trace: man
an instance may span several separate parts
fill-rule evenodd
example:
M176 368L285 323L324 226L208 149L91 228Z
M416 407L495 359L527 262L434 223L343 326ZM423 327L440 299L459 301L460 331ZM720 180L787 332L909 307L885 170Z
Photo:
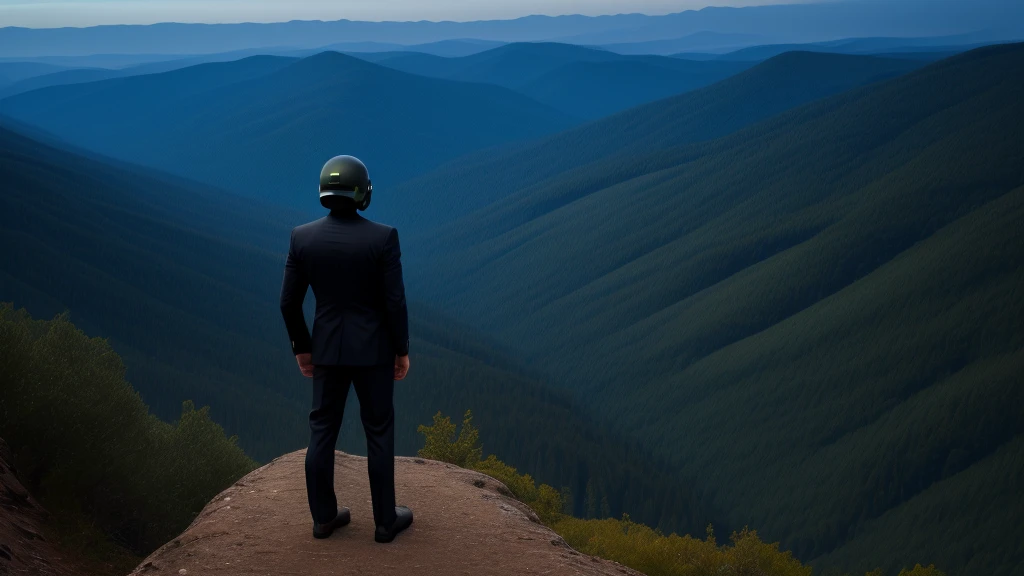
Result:
M328 216L293 229L281 295L281 310L299 368L304 376L313 378L313 400L310 415L311 437L305 460L306 485L315 538L327 538L334 530L350 522L349 508L338 508L334 487L335 446L340 430L350 383L354 385L367 442L368 469L377 542L390 542L413 521L411 509L396 505L394 482L394 381L404 379L409 369L409 331L398 235L394 228L369 221L356 212L368 208L373 188L364 163L352 156L338 156L325 163L320 176L320 203L331 212ZM315 295L316 309L311 338L301 307L309 286Z

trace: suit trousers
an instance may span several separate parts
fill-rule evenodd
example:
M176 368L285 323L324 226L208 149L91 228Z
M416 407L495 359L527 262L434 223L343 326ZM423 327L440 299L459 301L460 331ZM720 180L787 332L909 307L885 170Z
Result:
M374 519L376 526L391 526L395 520L394 444L393 365L374 366L314 366L312 409L309 418L311 435L305 461L306 484L310 510L314 521L323 524L333 520L337 511L337 498L334 490L335 448L342 423L350 384L354 386L360 406L360 415L367 442L368 471Z

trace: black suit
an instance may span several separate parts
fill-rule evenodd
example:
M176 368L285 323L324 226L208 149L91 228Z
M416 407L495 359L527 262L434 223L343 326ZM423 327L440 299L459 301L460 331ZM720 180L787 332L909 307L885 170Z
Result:
M314 366L314 404L310 416L311 440L306 457L306 481L311 512L316 522L325 523L333 519L337 505L333 487L334 453L350 383L355 386L367 443L369 476L376 524L389 526L395 519L393 371L396 356L408 355L409 341L408 320L397 230L365 219L352 210L336 210L326 217L293 229L281 296L281 308L294 354L311 353ZM310 285L317 303L311 337L301 307Z

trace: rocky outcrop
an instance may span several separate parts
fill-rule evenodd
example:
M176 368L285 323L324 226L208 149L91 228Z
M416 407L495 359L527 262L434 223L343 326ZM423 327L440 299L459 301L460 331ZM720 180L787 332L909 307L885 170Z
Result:
M529 508L510 497L506 486L488 476L435 461L400 457L396 462L396 486L399 503L410 506L415 512L415 524L392 544L375 544L365 458L338 453L336 468L336 488L340 503L352 509L352 523L325 540L313 540L304 484L304 451L284 455L250 474L212 500L184 533L152 554L133 571L133 576L181 575L188 576L260 574L273 575L462 575L517 575L524 574L641 576L636 572L615 563L584 555L570 548L559 536L541 524Z
M76 573L67 563L60 550L44 537L44 527L49 519L48 514L32 497L17 478L11 451L6 443L0 438L0 575L64 576Z

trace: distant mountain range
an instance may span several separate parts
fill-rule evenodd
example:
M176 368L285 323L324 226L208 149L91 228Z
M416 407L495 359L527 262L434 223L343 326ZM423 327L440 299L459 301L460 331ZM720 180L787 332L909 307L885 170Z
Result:
M300 58L326 51L338 51L396 69L432 77L491 83L509 87L562 110L591 119L669 95L680 93L736 72L746 66L792 50L852 54L866 54L931 61L993 42L987 34L902 38L850 38L819 43L755 45L733 50L737 44L752 44L753 36L698 33L679 39L630 44L584 47L559 43L513 43L509 49L496 50L503 42L460 39L408 46L373 42L332 44L321 48L301 49L269 47L191 56L171 55L99 55L76 57L33 57L21 61L0 59L0 99L45 87L169 71L205 63L232 61L255 55L273 55ZM715 61L719 64L685 64L656 57L662 54L693 62Z
M760 61L789 51L805 51L847 54L856 54L922 58L930 55L939 60L943 55L962 52L982 46L999 42L992 40L984 41L985 34L966 34L968 35L934 37L928 38L849 38L826 42L795 44L775 44L752 46L722 53L702 53L688 51L672 54L677 58L696 60L742 61Z
M502 45L498 42L474 40L447 40L433 43L409 46L371 42L359 43L340 43L312 49L279 48L271 47L198 55L100 55L65 57L41 57L27 58L23 61L0 59L0 98L49 86L81 83L113 78L164 72L204 63L232 61L255 55L272 55L292 57L306 57L325 51L334 51L359 54L367 60L370 54L397 51L428 54L452 58L474 54Z
M0 112L62 137L72 144L124 160L158 168L246 195L294 207L316 207L316 178L324 161L339 153L354 154L367 162L380 189L477 149L555 132L577 123L578 119L499 86L441 80L408 74L331 51L301 59L267 56L246 58L235 62L206 64L165 73L46 88L0 100Z
M443 58L420 53L376 53L357 56L401 71L444 79L493 84L509 88L569 114L588 119L597 118L638 105L705 86L732 75L748 67L748 63L724 62L699 62L656 56L626 56L604 50L557 43L514 43L460 58Z
M635 42L605 44L600 47L621 54L643 54L668 55L685 52L690 53L722 53L753 45L762 44L766 38L760 36L748 34L725 34L705 31L687 35L680 38L675 38Z
M844 37L929 36L986 32L997 39L1010 39L1024 34L1024 6L1007 0L846 0L842 1L738 8L708 8L660 16L629 14L609 16L532 16L511 20L463 22L417 22L299 21L269 24L158 24L147 26L108 26L46 29L0 28L0 57L77 56L96 54L180 54L184 45L192 55L265 47L301 49L327 46L339 42L411 45L467 38L491 41L553 41L592 45L629 44L671 40L704 33L750 36L750 44L826 41Z

